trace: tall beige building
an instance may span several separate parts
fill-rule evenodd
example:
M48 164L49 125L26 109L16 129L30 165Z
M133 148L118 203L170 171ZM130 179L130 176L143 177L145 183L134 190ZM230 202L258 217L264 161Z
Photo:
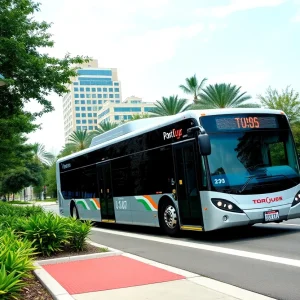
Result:
M70 92L63 97L63 107L64 129L65 142L67 142L71 133L76 130L83 130L92 131L96 129L99 122L98 119L98 114L106 103L115 104L120 104L122 99L121 88L121 84L118 79L117 68L99 68L97 59L90 62L80 65L77 71L77 76L71 79L72 83L68 87Z
M154 102L142 102L142 98L132 96L126 98L123 102L117 103L109 101L103 104L102 110L98 112L98 124L106 121L118 123L129 120L131 119L133 115L138 114L144 114L149 112L154 106Z

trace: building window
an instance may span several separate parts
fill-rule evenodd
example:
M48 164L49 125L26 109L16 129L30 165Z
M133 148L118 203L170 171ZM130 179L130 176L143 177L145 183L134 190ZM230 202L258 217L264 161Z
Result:
M116 112L141 112L141 108L139 107L115 107L114 110Z
M113 92L113 88L109 88L109 92Z
M103 98L108 98L108 95L107 94L103 94Z
M102 94L98 94L97 96L98 98L102 98Z
M86 116L86 113L82 113L81 116L83 118L87 117Z
M120 116L119 115L115 115L114 119L115 117L115 120L120 120Z
M97 88L97 92L101 92L101 88Z
M115 94L115 98L120 98L120 94Z
M85 94L80 94L80 98L85 98Z
M97 120L93 120L95 125L96 123L97 125Z
M88 117L92 117L92 113L88 113Z
M114 82L114 84L113 82L114 86L119 86L119 82Z
M97 126L94 126L94 129L97 130L98 129Z
M89 128L88 126L89 130L93 130L93 126L89 126Z
M97 111L97 106L93 106L93 111Z
M116 100L115 103L120 103L120 100Z
M87 126L82 126L82 130L87 130Z
M81 104L85 104L85 100L81 100L81 102L80 100Z
M92 98L96 98L96 94L92 94Z
M96 70L84 69L80 69L77 71L78 75L95 75L108 76L112 76L112 71L110 70Z
M97 104L97 100L92 100L92 104Z
M114 95L113 94L109 94L109 98L114 98Z
M80 109L77 105L75 108L75 111L79 111Z
M85 111L86 109L86 107L81 107L81 111Z
M79 104L79 100L75 100L75 104Z
M86 94L86 98L91 98L91 95L90 94Z
M93 120L89 119L88 122L88 124L92 124L93 122Z
M119 88L114 88L114 92L119 92Z
M73 85L78 85L78 82L73 82Z
M92 92L96 92L96 88L92 88Z
M87 104L91 104L91 100L87 100Z
M107 88L103 88L103 92L107 92Z
M102 100L98 100L98 104L102 104Z
M80 91L83 92L84 90L84 88L82 87L80 87Z
M93 117L97 117L97 113L93 113Z
M74 94L74 98L79 98L79 94Z
M92 107L87 107L87 111L92 111Z
M74 87L74 92L78 92L79 88L78 90L78 87Z
M81 124L81 120L76 120L76 124Z
M90 92L90 88L86 88L86 92Z
M144 111L147 112L151 111L152 109L153 111L153 107L144 107Z
M76 130L81 130L81 126L76 126Z
M87 123L86 120L82 120L82 124L86 124Z
M80 113L76 113L76 118L80 117Z

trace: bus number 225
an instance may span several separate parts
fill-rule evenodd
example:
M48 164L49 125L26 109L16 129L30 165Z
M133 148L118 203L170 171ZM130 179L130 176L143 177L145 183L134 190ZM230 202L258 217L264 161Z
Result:
M127 208L127 201L125 200L126 201L122 200L117 200L115 201L116 205L116 209L119 210L126 210Z

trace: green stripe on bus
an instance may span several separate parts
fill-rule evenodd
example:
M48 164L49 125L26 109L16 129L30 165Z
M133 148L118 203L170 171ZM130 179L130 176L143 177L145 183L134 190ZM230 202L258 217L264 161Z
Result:
M137 199L137 201L143 204L146 209L146 210L151 211L152 210L148 203L143 199Z
M86 202L82 200L78 200L77 202L76 200L76 204L78 204L79 206L79 204L83 206L84 209L88 209L88 207L86 203L84 203Z
M90 201L90 202L94 208L96 211L97 209L97 208L96 204L92 201Z

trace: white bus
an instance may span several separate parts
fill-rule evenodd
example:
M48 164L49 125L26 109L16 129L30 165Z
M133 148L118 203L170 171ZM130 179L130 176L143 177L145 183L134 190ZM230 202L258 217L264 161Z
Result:
M250 225L257 223L278 222L300 217L300 182L298 157L289 123L285 114L281 111L265 109L210 109L184 112L173 116L149 118L126 123L94 138L89 148L57 160L57 183L60 214L91 221L161 227L168 235L175 235L181 230L209 231L228 227Z

